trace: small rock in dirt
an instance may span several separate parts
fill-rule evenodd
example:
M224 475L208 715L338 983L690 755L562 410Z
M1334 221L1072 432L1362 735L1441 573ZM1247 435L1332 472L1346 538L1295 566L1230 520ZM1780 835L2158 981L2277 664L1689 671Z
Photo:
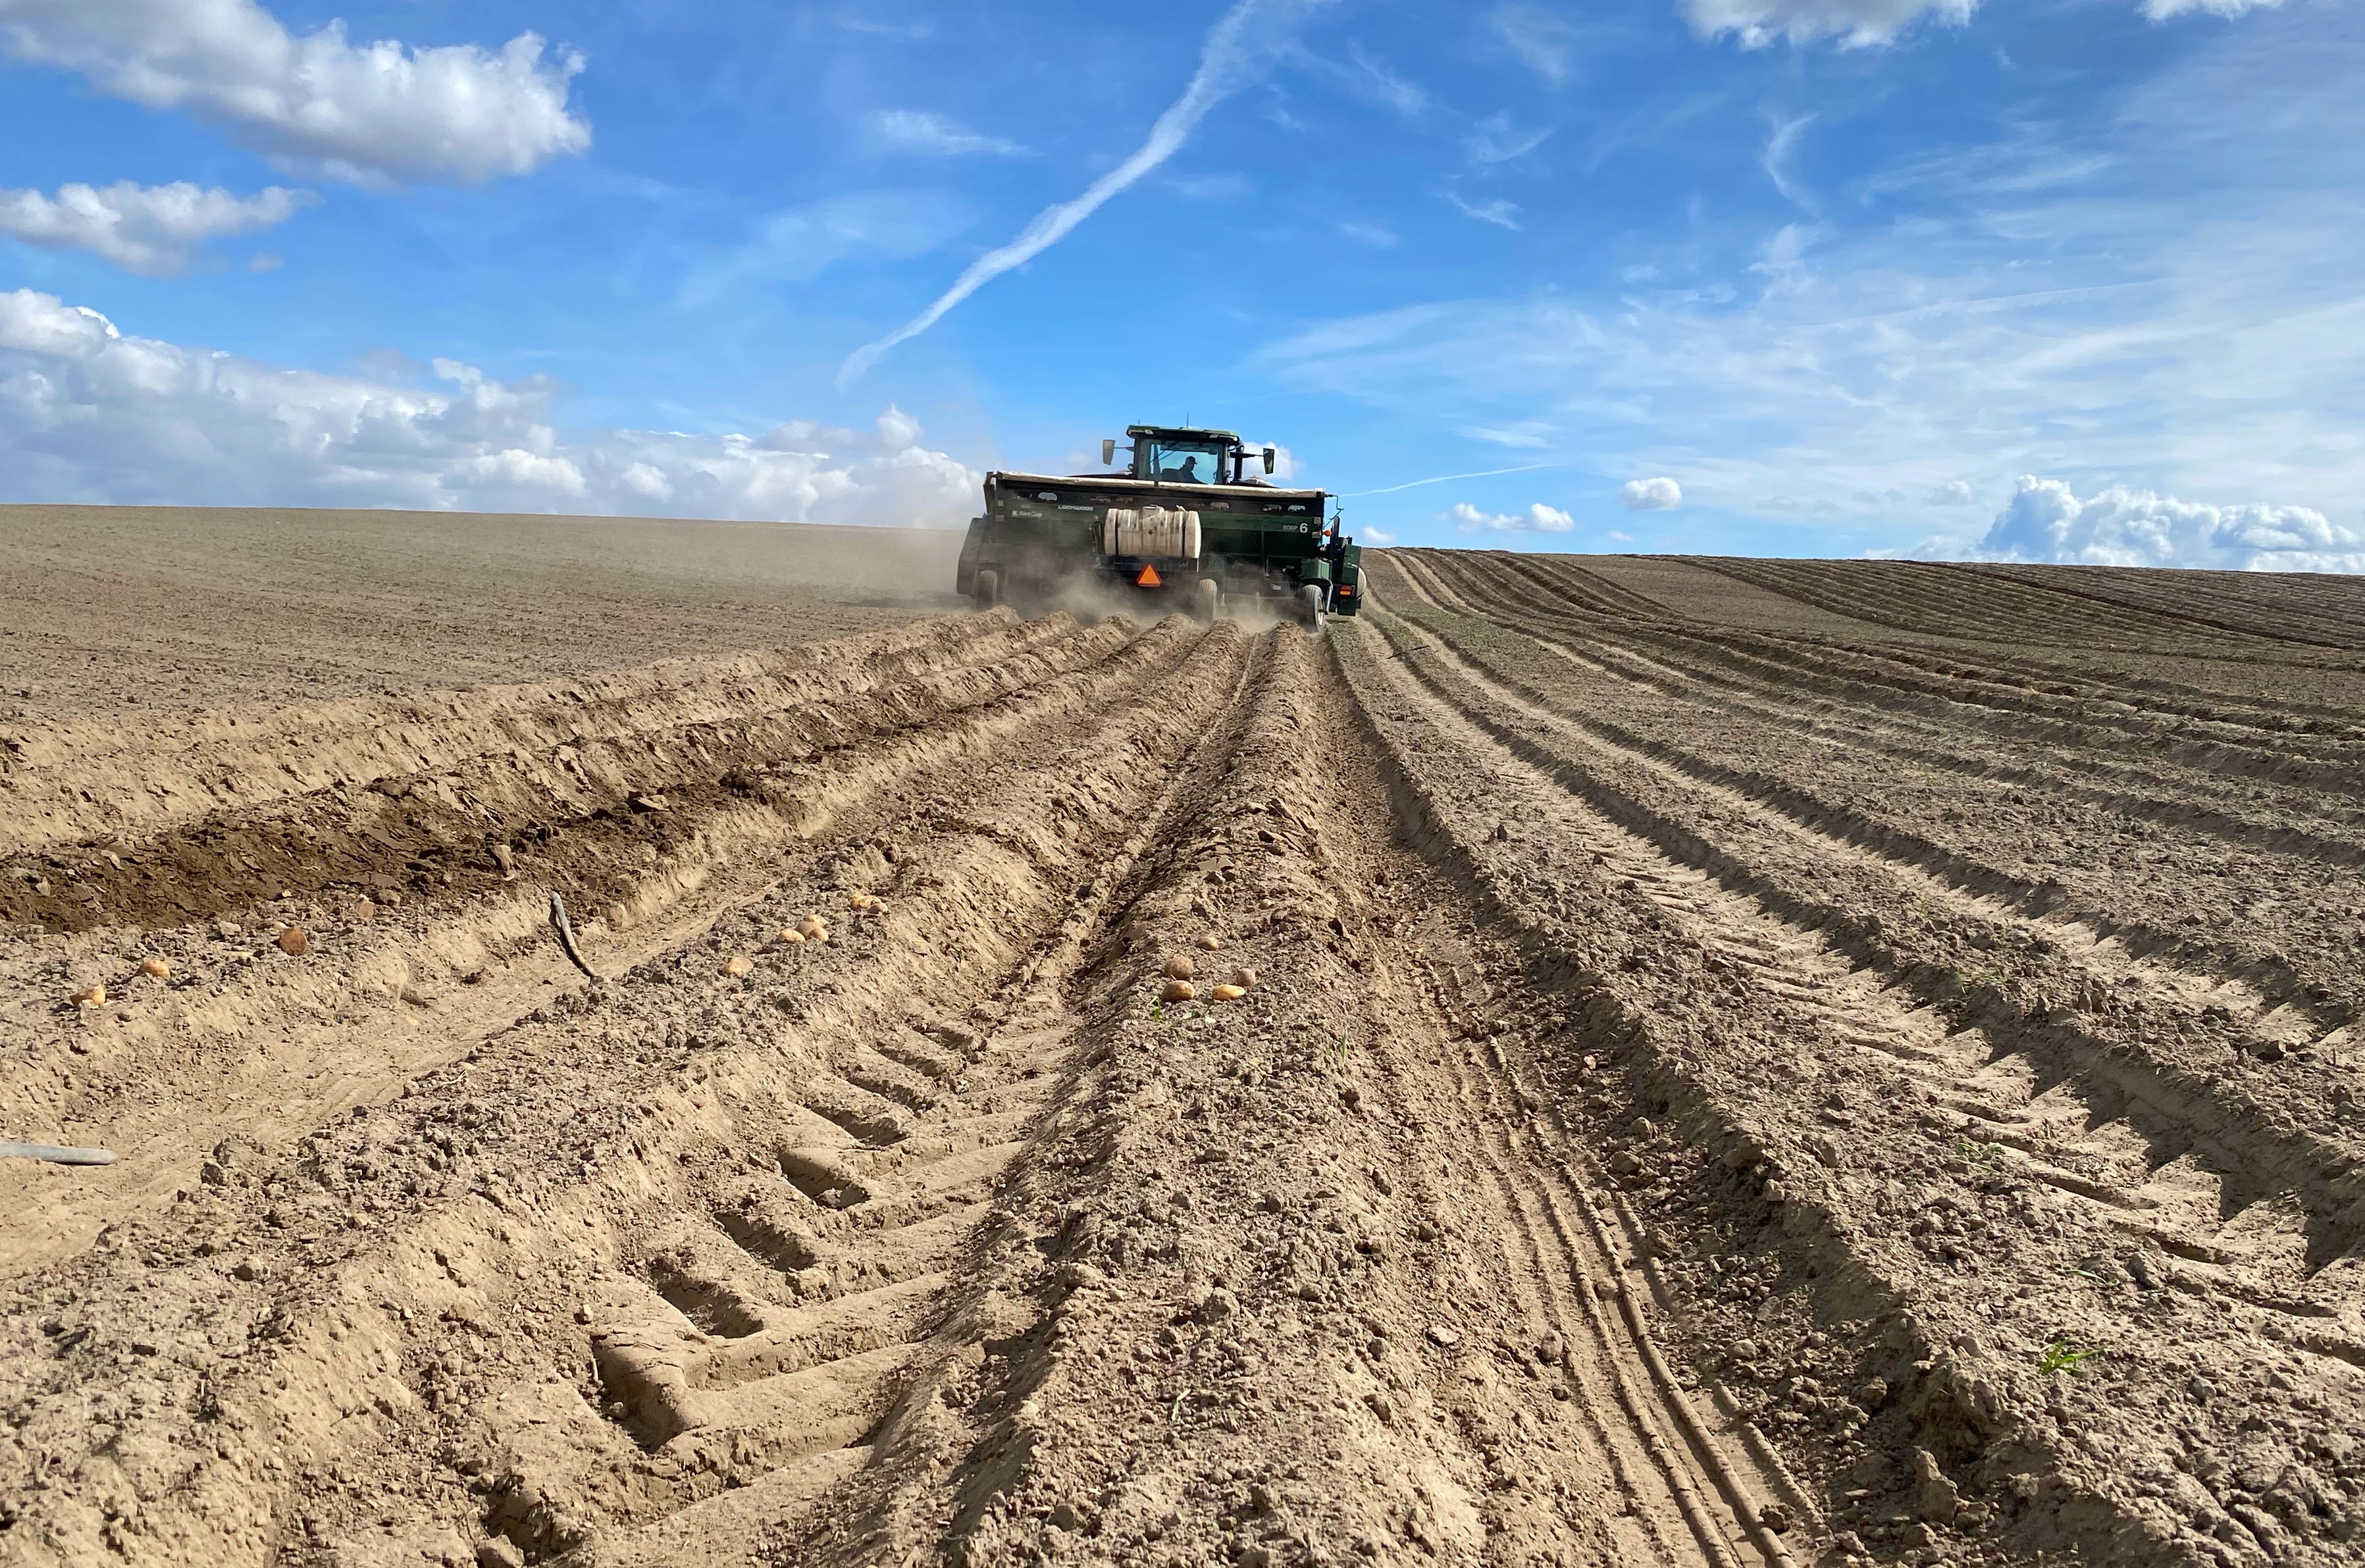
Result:
M1868 1380L1858 1387L1854 1395L1855 1402L1867 1412L1877 1411L1886 1403L1890 1389L1885 1379L1876 1377Z
M1458 1347L1461 1342L1461 1335L1450 1326L1440 1324L1429 1324L1425 1330L1426 1337L1440 1349L1452 1350Z
M1209 1323L1220 1322L1229 1317L1238 1309L1239 1298L1229 1290L1221 1288L1209 1291L1205 1299L1197 1304L1195 1311L1201 1320Z
M1759 1508L1759 1522L1767 1529L1777 1534L1786 1533L1791 1527L1794 1521L1788 1510L1779 1503L1766 1503Z
M1204 950L1212 952L1219 949L1221 946L1220 938L1212 933L1201 936L1197 940L1196 946Z
M1168 978L1182 980L1194 979L1196 971L1195 963L1186 953L1169 958L1162 971Z
M2196 1404L2206 1404L2214 1397L2216 1392L2214 1384L2205 1378L2195 1375L2187 1384L2187 1394Z
M106 987L101 983L95 982L73 993L70 1000L79 1006L93 1007L104 1005L106 1000Z
M172 972L169 961L160 957L151 956L143 959L140 966L140 973L154 978L167 978Z
M1213 1000L1220 1002L1237 1001L1245 996L1246 992L1244 989L1235 984L1218 984L1212 989L1211 995Z
M1235 970L1231 982L1245 991L1253 990L1259 980L1255 969L1243 967Z
M506 879L515 876L514 854L509 845L497 843L490 847L490 857Z
M1608 1169L1613 1176L1625 1177L1636 1174L1642 1168L1640 1160L1631 1150L1621 1149L1612 1155L1608 1162Z
M1925 1519L1943 1524L1953 1520L1960 1506L1959 1493L1954 1483L1945 1474L1929 1450L1916 1449L1915 1453L1916 1486L1915 1498L1917 1510Z
M242 928L237 921L224 917L215 923L215 929L219 938L224 941L235 940L241 933Z
M505 1539L496 1539L480 1544L476 1548L475 1561L478 1568L523 1568L525 1560L519 1549Z
M636 812L663 812L669 809L668 803L662 794L633 794L627 799L632 810Z
M753 962L743 955L734 955L724 965L725 975L734 978L743 977L753 971L754 967Z
M1195 996L1195 989L1190 981L1177 979L1169 980L1162 989L1161 1001L1168 1002L1191 1002Z
M308 948L308 939L302 927L291 925L282 930L276 939L276 945L282 952L291 957L305 955Z

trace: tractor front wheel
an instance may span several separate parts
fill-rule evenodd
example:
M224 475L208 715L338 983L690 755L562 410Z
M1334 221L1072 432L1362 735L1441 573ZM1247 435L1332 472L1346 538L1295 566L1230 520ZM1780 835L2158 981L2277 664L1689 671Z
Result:
M1216 581L1212 577L1202 577L1196 581L1192 594L1193 612L1195 619L1211 625L1216 621L1220 600L1220 591Z
M981 570L975 576L973 587L973 600L981 610L991 610L1002 604L1002 586L999 571Z

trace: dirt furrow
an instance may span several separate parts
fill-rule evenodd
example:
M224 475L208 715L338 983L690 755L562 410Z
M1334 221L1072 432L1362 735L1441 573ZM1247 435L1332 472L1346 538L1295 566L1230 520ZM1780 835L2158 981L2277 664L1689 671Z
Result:
M2265 1355L2313 1412L2345 1410L2359 1397L2348 1363L2298 1344L2292 1301L2261 1311L2227 1271L2211 1278L2127 1240L2179 1240L2157 1196L2070 1176L2073 1196L2046 1181L2046 1159L2014 1159L1927 1109L1943 1094L2000 1124L2023 1107L2081 1087L2023 1067L1977 1023L1929 1006L1896 978L1861 972L1822 935L1691 871L1461 713L1480 706L1405 669L1362 629L1348 653L1357 689L1460 860L1493 896L1535 976L1589 1002L1599 1056L1619 1061L1636 1118L1608 1138L1605 1174L1634 1191L1670 1240L1656 1249L1691 1288L1689 1345L1763 1403L1794 1472L1847 1493L1833 1514L1842 1552L1997 1535L2004 1547L2072 1543L2094 1560L2158 1562L2214 1551L2146 1487L2192 1482L2143 1435L2169 1420L2202 1451L2239 1450L2257 1407L2170 1392L2181 1382L2214 1393ZM2201 1498L2182 1507L2252 1553L2330 1562L2337 1553L2303 1506L2292 1525ZM1568 1061L1565 1046L1544 1056L1548 1076L1615 1115L1610 1072ZM1807 1295L1813 1328L1768 1372L1774 1297ZM2057 1101L2036 1111L2107 1145L2115 1105ZM1919 1473L1887 1463L1900 1444L1877 1430L1894 1421L1929 1457ZM2151 1152L2131 1137L2121 1153L2140 1181ZM2191 1163L2143 1182L2158 1190L2195 1178ZM2150 1229L2131 1232L2116 1199L2143 1212ZM1902 1237L1893 1215L1918 1210L1929 1220ZM2063 1290L2059 1268L2100 1288Z
M2164 1125L2167 1140L2202 1148L2246 1182L2248 1196L2295 1193L2306 1212L2310 1264L2348 1251L2365 1226L2365 1190L2355 1177L2358 1142L2334 1109L2348 1097L2337 1065L2287 1047L2275 1032L2293 1010L2269 1006L2228 976L2196 976L2127 954L2120 944L2070 920L2024 917L2010 903L1933 873L1963 868L1896 853L1896 843L1833 831L1752 779L1728 779L1664 745L1647 745L1605 723L1538 710L1535 690L1486 689L1506 677L1490 664L1466 662L1471 644L1451 649L1415 644L1402 648L1413 667L1488 729L1676 856L1832 935L1933 1001L1960 1001L2018 1049L2034 1049L2076 1075L2096 1077Z
M124 1163L83 1181L40 1167L0 1170L23 1197L7 1236L18 1268L84 1242L126 1200L152 1206L196 1185L201 1162L251 1159L326 1114L391 1094L409 1074L464 1054L477 1038L532 1011L566 969L545 929L548 894L563 890L595 964L636 962L774 880L833 834L856 831L884 800L967 774L1025 734L1059 724L1180 658L1189 640L1172 624L1135 641L1115 625L1064 636L1041 657L1006 658L994 675L934 677L846 702L809 705L795 730L772 732L778 760L742 759L753 781L736 790L682 778L661 812L607 812L559 824L517 860L517 880L409 913L338 923L308 921L307 952L286 956L262 933L186 933L171 941L93 935L21 944L0 969L44 977L53 996L95 979L117 998L102 1009L50 1001L35 1014L23 1056L5 1070L24 1127L117 1148ZM140 960L167 959L170 977L140 976Z
M1535 655L1555 644L1470 618L1431 624L1468 650L1474 637L1487 640L1489 666L1501 676L1515 666L1524 697L1584 722L1620 745L1640 748L1715 786L1735 788L1825 830L2029 913L2071 917L2136 949L2255 989L2301 1033L2279 1032L2276 1046L2313 1047L2365 1011L2355 967L2356 926L2344 869L2356 854L2345 842L2259 826L2273 846L2242 843L2198 811L2166 823L2034 786L2000 803L1977 778L1945 773L1877 747L1834 750L1821 723L1702 724L1701 704L1676 696L1672 670L1639 680L1629 662L1597 645L1573 668ZM2141 915L2129 914L2123 894L2130 875L2151 886ZM1713 707L1721 720L1751 713L1729 701ZM2270 926L2258 917L2288 900ZM1637 686L1673 700L1645 700ZM2180 815L2164 802L2159 816Z
M757 1476L790 1459L812 1412L798 1385L772 1411L762 1395L711 1398L679 1448L603 1490L615 1443L589 1443L603 1405L644 1439L667 1418L612 1346L604 1372L589 1330L638 1326L601 1316L667 1290L727 1338L768 1321L736 1293L739 1279L776 1282L770 1301L800 1300L785 1264L806 1245L820 1258L816 1294L839 1296L880 1270L894 1283L941 1270L958 1242L927 1228L968 1212L956 1195L899 1190L853 1167L924 1125L970 1119L971 1084L994 1113L1023 1111L1049 1064L1015 1052L1004 1070L912 1039L909 1020L939 1025L975 1046L972 1023L995 978L1023 965L1031 932L1054 930L1187 745L1193 723L1227 700L1241 649L1226 631L1083 731L1043 735L1005 763L990 792L908 811L892 836L848 847L768 899L734 912L705 938L609 986L573 993L467 1059L416 1081L402 1100L319 1130L299 1154L257 1162L155 1221L118 1225L100 1247L33 1283L40 1312L11 1316L18 1453L28 1499L9 1544L35 1546L33 1560L74 1561L111 1535L127 1556L268 1562L284 1546L372 1550L369 1522L396 1497L401 1523L441 1542L476 1518L507 1529L512 1512L537 1551L622 1498L626 1515ZM480 1503L444 1452L517 1402L499 1391L520 1382L525 1406L515 1424L559 1449L579 1489L530 1476ZM837 941L785 945L768 938L834 881L843 898L877 888L884 914L857 914L848 952ZM842 1374L808 1377L831 1420L865 1426L899 1363L891 1343ZM729 1257L728 1229L681 1237L704 1174L770 1260L718 1282L711 1259ZM863 1242L863 1208L902 1208L889 1237ZM549 1431L553 1388L588 1387ZM991 1186L991 1168L967 1172L959 1193ZM723 957L759 955L745 978Z

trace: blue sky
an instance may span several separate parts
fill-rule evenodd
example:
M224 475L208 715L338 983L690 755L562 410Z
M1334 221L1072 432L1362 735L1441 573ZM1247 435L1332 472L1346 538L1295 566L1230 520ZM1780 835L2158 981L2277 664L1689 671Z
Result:
M0 499L412 506L958 523L986 467L1069 467L1132 420L1215 422L1287 447L1295 477L1340 492L1351 531L1410 543L1789 554L1908 554L2365 570L2364 19L2353 3L1685 0L1446 6L1331 0L1159 5L708 5L168 0L0 0Z

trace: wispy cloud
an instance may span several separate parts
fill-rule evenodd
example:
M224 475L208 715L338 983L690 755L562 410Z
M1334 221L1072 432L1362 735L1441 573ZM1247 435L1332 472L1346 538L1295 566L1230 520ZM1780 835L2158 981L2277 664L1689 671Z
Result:
M1786 120L1777 119L1761 159L1762 165L1777 190L1785 197L1812 216L1818 212L1810 194L1799 185L1789 172L1788 162L1801 135L1817 117L1810 113Z
M1442 192L1446 200L1469 218L1516 231L1523 229L1518 218L1520 209L1518 205L1506 199L1497 198L1480 203L1472 203L1454 191Z
M1551 128L1524 132L1512 127L1508 112L1499 112L1475 124L1463 142L1473 162L1481 165L1499 164L1525 156L1552 135Z
M1348 220L1338 223L1339 231L1351 241L1376 249L1393 248L1400 242L1400 237L1391 230L1379 223L1362 220Z
M965 200L944 193L886 190L832 197L775 213L757 222L742 244L692 265L682 283L679 300L688 306L709 303L750 287L807 284L832 266L862 258L908 259L933 250L970 226L974 216Z
M896 109L876 111L866 118L866 126L873 139L897 151L944 156L982 155L1014 156L1026 151L1019 143L1004 139L971 131L939 115L920 110Z
M1207 112L1225 97L1254 83L1269 66L1273 52L1270 37L1243 38L1249 19L1261 10L1275 13L1277 20L1288 20L1325 0L1240 0L1216 23L1204 41L1199 65L1184 93L1160 115L1142 146L1076 197L1044 209L1015 240L980 257L928 308L883 338L857 350L843 363L836 379L840 389L854 383L890 349L924 332L985 284L1042 254L1108 201L1156 169L1182 147Z
M1407 119L1419 118L1429 107L1424 92L1375 58L1359 43L1351 43L1347 49L1348 63L1343 65L1312 55L1302 56L1299 63L1357 96L1384 107Z
M1833 39L1844 50L1890 45L1926 17L1956 27L1967 22L1979 0L1685 0L1684 10L1695 31L1706 39L1732 35L1747 49L1762 48L1778 41L1799 45Z
M1490 19L1493 30L1522 62L1553 86L1561 85L1570 75L1577 38L1577 28L1565 15L1541 6L1526 4L1508 4L1498 6Z
M1431 485L1562 467L1568 465L1561 462L1543 462L1492 470L1430 476L1359 492L1342 492L1339 498L1354 498L1388 494Z

